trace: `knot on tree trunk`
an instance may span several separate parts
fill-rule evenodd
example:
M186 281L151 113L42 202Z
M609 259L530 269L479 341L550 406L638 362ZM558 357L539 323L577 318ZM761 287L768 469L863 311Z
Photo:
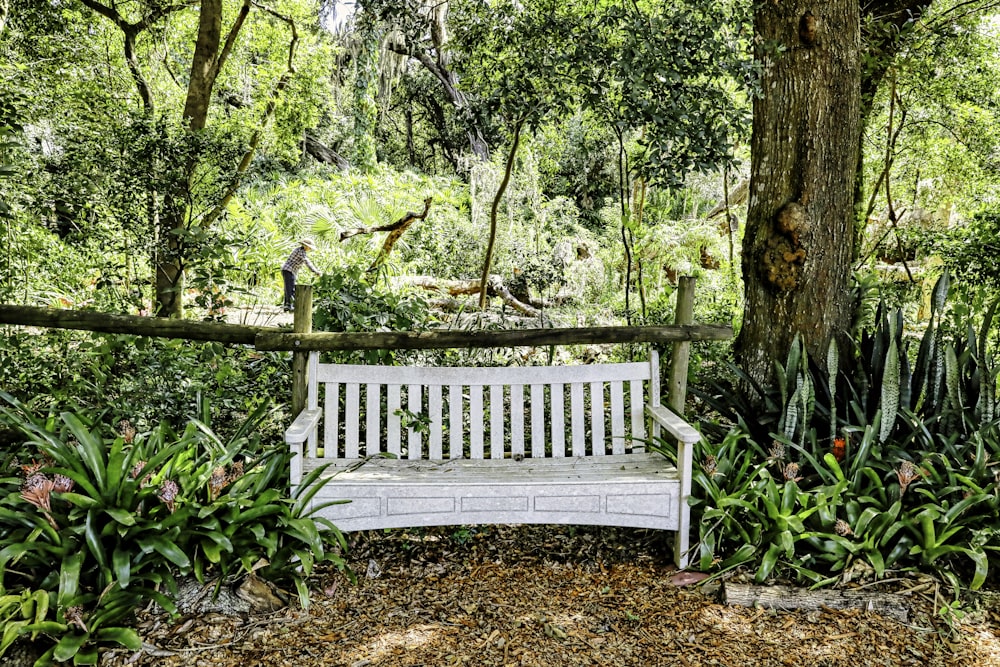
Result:
M807 255L806 251L801 244L801 235L808 230L810 222L805 207L794 200L784 205L775 215L773 233L768 235L762 258L762 275L767 283L781 291L792 291L799 285Z

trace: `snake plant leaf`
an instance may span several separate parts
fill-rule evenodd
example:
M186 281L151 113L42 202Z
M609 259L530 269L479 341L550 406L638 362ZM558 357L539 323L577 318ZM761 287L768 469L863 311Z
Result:
M839 370L839 347L836 338L831 338L827 353L827 377L828 389L830 397L830 436L831 442L836 438L837 430L837 413L836 390L837 378Z
M933 290L931 306L931 318L933 319L935 314L942 313L950 287L950 275L946 270L937 281Z
M791 398L787 404L784 420L784 435L789 441L793 441L799 415L799 405L801 393L801 387L797 387Z
M953 345L948 345L945 350L945 376L948 402L951 408L957 411L961 411L961 400L959 390L959 367L956 352Z
M895 338L892 338L886 358L881 391L881 402L882 420L879 435L880 442L885 442L888 438L894 427L899 406L900 392L900 360Z

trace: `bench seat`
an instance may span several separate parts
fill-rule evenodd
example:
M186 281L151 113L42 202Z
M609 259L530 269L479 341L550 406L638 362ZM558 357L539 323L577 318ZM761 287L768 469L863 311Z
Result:
M313 501L318 504L349 497L350 503L330 506L323 514L342 530L473 524L559 524L604 525L678 529L677 502L680 495L680 481L675 468L665 465L661 454L611 455L597 460L593 457L570 457L557 459L409 461L377 458L350 465L330 466L322 476L334 483L326 484Z

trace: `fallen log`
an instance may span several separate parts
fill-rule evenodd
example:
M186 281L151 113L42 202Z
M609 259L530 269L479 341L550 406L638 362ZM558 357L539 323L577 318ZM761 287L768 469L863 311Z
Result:
M811 590L787 586L755 586L728 582L724 582L720 588L719 596L722 604L765 608L778 610L819 609L829 610L860 609L881 614L903 623L907 621L909 608L899 596L887 593L857 589L839 590Z
M402 284L448 295L450 297L478 294L481 288L481 282L477 279L455 280L438 279L430 276L414 276L398 281ZM510 306L519 312L532 317L538 317L542 314L539 309L516 298L506 286L499 275L492 274L487 285L487 295L499 297Z

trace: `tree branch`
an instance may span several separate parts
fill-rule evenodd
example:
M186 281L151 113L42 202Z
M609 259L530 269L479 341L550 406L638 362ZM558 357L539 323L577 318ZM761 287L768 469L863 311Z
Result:
M204 217L200 223L201 228L207 228L221 215L232 199L250 165L262 138L263 132L274 113L278 99L296 72L294 65L294 55L298 40L297 27L292 19L257 3L252 3L256 6L283 21L290 27L291 35L288 50L288 62L286 71L281 76L276 84L258 125L251 138L247 149L244 153L228 188L217 206ZM246 0L244 6L248 11L251 0ZM226 51L231 45L227 43Z

